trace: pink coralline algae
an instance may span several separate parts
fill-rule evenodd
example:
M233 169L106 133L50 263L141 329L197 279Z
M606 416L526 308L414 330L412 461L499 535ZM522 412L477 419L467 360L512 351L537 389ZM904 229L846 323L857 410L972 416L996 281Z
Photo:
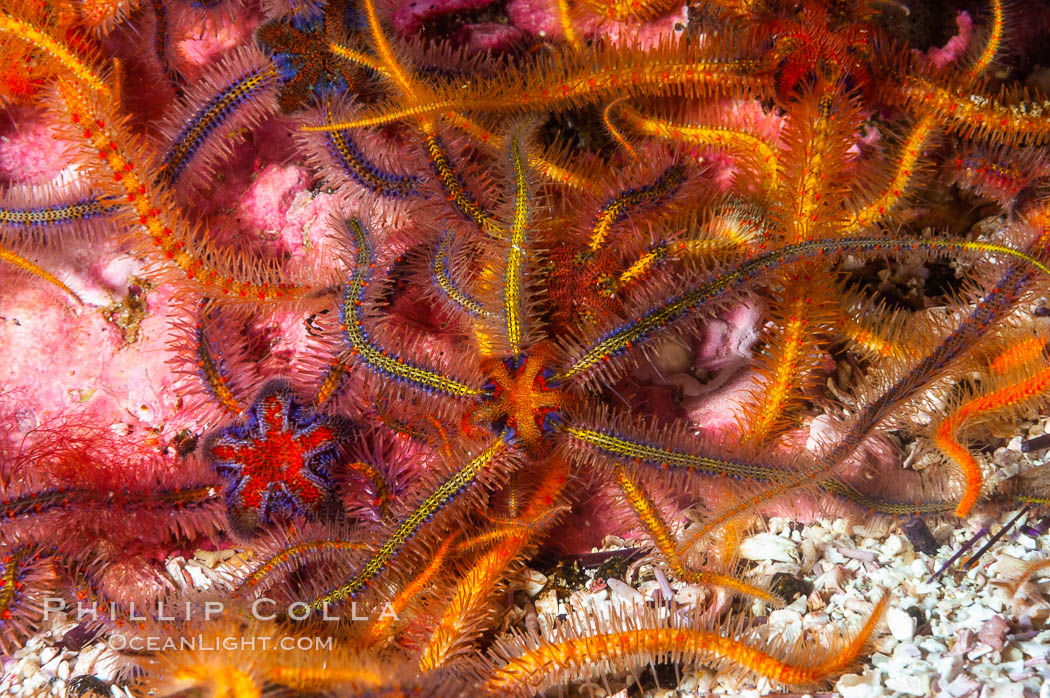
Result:
M391 16L391 21L397 32L403 36L410 36L416 33L428 20L459 12L467 12L481 9L493 4L495 0L404 0Z
M62 171L69 163L70 153L57 139L53 128L45 117L25 109L13 108L6 115L6 123L0 133L0 173L8 182L43 185L59 177ZM72 172L67 177L75 176Z
M177 411L177 397L172 390L175 380L167 364L173 353L167 348L171 287L160 287L140 292L145 305L142 320L135 320L135 339L129 345L125 331L98 312L87 310L78 312L46 290L23 285L20 279L5 272L3 284L14 291L3 293L0 330L0 349L6 357L0 370L0 381L16 407L34 415L33 426L71 411L87 411L102 423L141 434L154 429L163 429ZM84 296L93 297L111 293L131 293L126 286L119 290L108 287ZM127 300L129 296L112 296L114 304ZM83 288L95 285L87 274ZM125 274L128 268L121 265L117 267ZM122 283L128 284L128 277L122 275Z
M932 48L926 53L931 65L939 69L943 69L961 58L973 41L974 33L973 19L968 12L960 12L955 19L958 32L941 47Z

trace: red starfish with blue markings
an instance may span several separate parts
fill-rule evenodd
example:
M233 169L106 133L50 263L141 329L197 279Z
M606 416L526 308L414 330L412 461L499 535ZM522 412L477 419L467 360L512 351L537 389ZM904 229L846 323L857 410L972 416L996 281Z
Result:
M310 518L324 518L338 510L335 485L331 470L339 459L340 447L351 431L349 420L336 416L317 413L296 401L291 388L281 380L265 385L247 413L246 420L217 431L208 438L204 451L218 473L229 480L225 493L230 521L244 533L272 522L275 516L304 515Z

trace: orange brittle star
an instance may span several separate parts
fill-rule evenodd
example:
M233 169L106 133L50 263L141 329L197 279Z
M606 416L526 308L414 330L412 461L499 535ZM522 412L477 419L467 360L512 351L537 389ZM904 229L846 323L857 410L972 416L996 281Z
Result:
M546 366L550 358L550 352L541 346L528 356L507 358L503 360L491 359L483 362L483 369L490 377L490 396L482 406L465 416L463 428L469 433L479 422L489 422L499 431L504 426L514 431L518 438L529 448L536 448L544 433L550 430L557 419L557 412L568 404L569 396L549 381L553 374Z

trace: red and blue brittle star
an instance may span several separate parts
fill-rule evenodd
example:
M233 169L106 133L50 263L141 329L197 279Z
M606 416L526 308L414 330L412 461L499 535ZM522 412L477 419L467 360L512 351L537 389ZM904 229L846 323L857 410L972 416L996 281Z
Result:
M332 465L338 460L341 446L352 431L350 421L337 416L318 414L297 402L289 386L279 379L264 386L248 411L246 420L215 431L205 443L205 453L216 471L228 480L226 499L230 521L245 532L272 522L277 512L313 518L325 518L338 507L335 496L336 488L331 472Z

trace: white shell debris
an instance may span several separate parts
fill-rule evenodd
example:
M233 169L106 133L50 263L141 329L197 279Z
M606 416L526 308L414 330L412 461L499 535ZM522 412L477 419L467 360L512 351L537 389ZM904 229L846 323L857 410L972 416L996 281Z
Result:
M835 686L836 691L844 698L875 698L885 695L881 683L879 671L867 670L861 675L852 674L841 677Z
M890 608L886 614L886 618L887 624L894 638L899 641L908 641L913 638L916 624L914 617L905 611L898 608Z
M812 585L812 592L767 615L767 632L784 643L834 636L840 629L858 629L874 608L874 602L888 590L893 596L883 622L874 632L870 651L854 672L837 678L833 691L844 698L1050 698L1050 630L1045 630L1050 612L1050 581L1045 576L1032 579L1014 593L1012 582L1020 577L1028 563L1050 555L1050 533L1035 537L1007 535L983 555L975 569L964 572L957 565L934 580L929 579L974 533L968 526L936 527L935 537L944 544L934 557L921 554L893 527L826 519L802 527L776 517L740 544L739 555L755 563L746 581L767 586L777 572L795 575ZM637 564L622 578L595 578L596 569L587 569L588 581L562 599L539 571L524 568L517 584L525 593L516 614L517 628L549 633L558 616L581 611L602 615L640 603L663 604L667 591L651 564ZM74 620L61 618L29 640L4 666L0 681L0 696L63 696L71 679L88 673L108 682L114 679L115 654L98 640L76 651L61 648L62 636L77 624ZM780 688L738 672L701 665L681 668L679 687L648 690L647 697L694 698L776 694ZM201 587L220 585L244 560L243 553L234 551L196 552L191 560L169 559L167 568L174 585ZM701 584L686 584L666 575L677 604L706 611L729 603L724 593ZM1006 512L988 525L995 530L1017 512ZM623 540L608 538L604 551L624 547ZM125 686L116 684L111 695L126 698ZM590 686L594 696L605 695L599 681ZM620 684L611 695L625 695Z
M610 578L606 582L610 590L615 594L627 602L636 604L643 605L645 601L644 595L639 591L633 587L618 579Z
M522 589L530 598L534 598L543 590L547 583L547 577L543 574L537 571L529 569L522 570L520 585Z
M749 537L741 542L738 552L742 558L755 561L773 561L789 563L798 563L800 559L798 549L795 543L789 539L770 533L761 533Z

